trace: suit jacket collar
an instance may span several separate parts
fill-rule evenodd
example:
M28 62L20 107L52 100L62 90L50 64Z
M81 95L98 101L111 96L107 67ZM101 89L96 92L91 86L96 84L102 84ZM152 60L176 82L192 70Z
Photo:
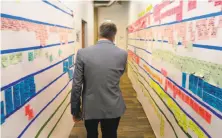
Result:
M114 44L112 41L103 39L101 40L100 40L96 43L98 44L107 43L115 45Z

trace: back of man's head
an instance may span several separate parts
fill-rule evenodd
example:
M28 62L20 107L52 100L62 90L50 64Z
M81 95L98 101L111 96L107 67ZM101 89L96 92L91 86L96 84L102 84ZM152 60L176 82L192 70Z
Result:
M103 38L108 39L112 41L114 41L116 33L117 33L117 28L115 24L111 22L107 22L109 21L102 23L100 27L100 38Z

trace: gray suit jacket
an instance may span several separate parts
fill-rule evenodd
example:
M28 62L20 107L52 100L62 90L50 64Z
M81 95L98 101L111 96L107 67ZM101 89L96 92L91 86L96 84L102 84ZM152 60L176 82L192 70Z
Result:
M125 111L126 107L122 96L121 91L119 86L120 78L124 72L126 66L127 58L127 52L115 46L111 41L105 40L101 40L95 45L78 51L76 60L74 76L71 97L71 111L72 115L77 116L80 111L80 97L82 93L83 108L82 111L84 120L93 119L99 119L116 118L121 116Z

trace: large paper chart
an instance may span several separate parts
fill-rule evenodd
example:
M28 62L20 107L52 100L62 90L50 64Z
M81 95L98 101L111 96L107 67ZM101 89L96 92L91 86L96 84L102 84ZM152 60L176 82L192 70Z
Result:
M155 7L128 27L128 53L129 57L128 62L128 74L138 95L138 99L142 104L145 111L155 133L158 138L221 138L222 132L222 59L222 1L201 1L194 0L190 1L164 1L152 7Z

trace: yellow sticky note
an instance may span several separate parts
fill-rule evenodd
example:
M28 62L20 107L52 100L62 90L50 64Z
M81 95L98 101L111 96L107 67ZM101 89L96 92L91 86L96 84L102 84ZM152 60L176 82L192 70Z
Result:
M1 64L3 68L4 68L8 67L10 63L9 62L9 56L7 55L2 55L1 58Z

